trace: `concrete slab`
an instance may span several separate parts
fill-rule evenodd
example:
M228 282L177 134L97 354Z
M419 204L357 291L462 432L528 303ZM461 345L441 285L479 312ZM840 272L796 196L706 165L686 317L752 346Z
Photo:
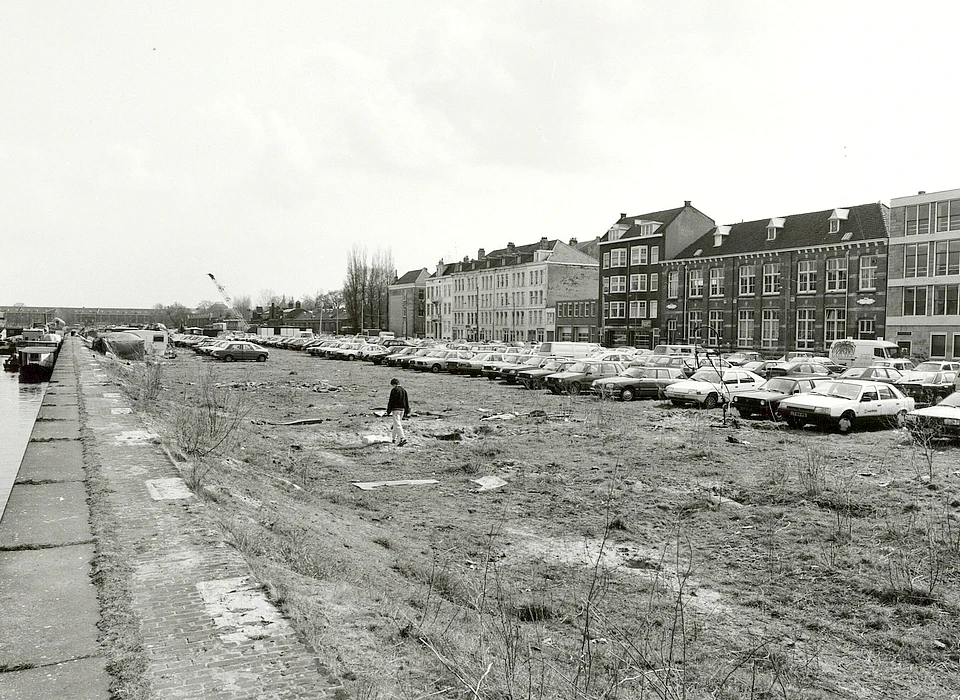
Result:
M0 665L10 668L47 665L98 655L97 624L100 618L96 591L90 580L91 563L95 546L87 544L37 550L0 551L0 630ZM32 697L83 697L66 694L41 695Z
M42 421L47 420L66 420L79 421L79 410L77 405L60 405L44 401L40 408L38 415L38 420Z
M0 698L7 700L35 700L39 698L72 698L88 700L108 700L109 676L106 670L106 661L102 658L87 658L39 668L32 668L19 671L0 673Z
M84 482L63 482L50 484L16 484L11 491L0 524L0 548L8 549L26 547L70 544L89 541L92 537L89 521L89 511L86 500L87 495Z
M28 442L15 482L70 481L79 481L85 478L83 467L83 450L81 441L59 441Z
M31 441L48 440L80 440L80 431L78 423L70 421L43 421L35 424L31 437Z

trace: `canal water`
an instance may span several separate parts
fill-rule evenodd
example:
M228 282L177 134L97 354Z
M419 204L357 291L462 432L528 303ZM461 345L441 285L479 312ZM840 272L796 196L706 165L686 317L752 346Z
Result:
M39 410L47 383L31 384L21 384L18 380L18 373L0 372L0 514L5 509L10 490L17 475L23 455Z

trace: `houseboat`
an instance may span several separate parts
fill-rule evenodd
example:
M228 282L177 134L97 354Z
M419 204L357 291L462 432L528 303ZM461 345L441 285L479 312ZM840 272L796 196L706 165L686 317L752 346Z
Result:
M40 382L49 380L55 364L59 346L43 345L39 346L24 346L17 349L19 380L23 382Z

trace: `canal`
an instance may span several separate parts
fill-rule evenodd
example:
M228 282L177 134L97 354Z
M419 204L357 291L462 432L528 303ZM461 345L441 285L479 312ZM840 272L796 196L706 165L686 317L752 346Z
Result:
M20 384L17 373L3 372L0 375L0 513L4 511L11 488L19 470L20 464L42 401L48 383L30 384Z

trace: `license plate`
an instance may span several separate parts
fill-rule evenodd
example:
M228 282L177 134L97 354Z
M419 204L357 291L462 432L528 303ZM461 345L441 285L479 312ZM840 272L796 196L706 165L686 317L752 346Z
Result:
M807 418L811 415L810 414L806 412L802 412L794 411L791 415L796 417L799 418Z

